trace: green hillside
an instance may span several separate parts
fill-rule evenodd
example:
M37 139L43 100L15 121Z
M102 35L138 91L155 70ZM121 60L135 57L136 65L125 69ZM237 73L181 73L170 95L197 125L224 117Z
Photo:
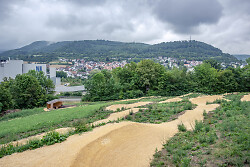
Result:
M21 48L4 52L0 54L0 59L7 59L9 56L13 59L22 59L28 61L37 61L46 62L50 61L55 60L59 57L72 58L88 58L91 60L105 60L106 57L113 58L118 58L122 60L129 58L136 58L140 59L145 58L152 58L161 56L181 59L194 60L199 60L214 59L221 62L227 62L238 61L235 57L229 54L225 54L219 49L205 43L197 41L185 41L165 42L157 44L152 45L141 43L128 43L112 41L100 40L86 40L82 41L70 41L56 42L54 43L46 41L37 41L30 44Z
M239 60L243 60L244 61L249 58L250 58L250 55L242 54L241 55L239 54L235 55L232 55L235 57Z

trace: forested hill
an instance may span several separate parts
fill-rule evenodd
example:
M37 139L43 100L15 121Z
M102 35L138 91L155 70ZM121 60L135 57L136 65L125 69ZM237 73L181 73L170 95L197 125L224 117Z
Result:
M250 55L242 54L241 55L239 54L235 55L232 55L235 57L239 60L243 60L244 61L249 58L250 58Z
M238 61L235 57L229 54L222 53L221 50L205 43L197 41L185 41L165 42L157 44L152 45L141 43L128 43L111 41L101 40L85 40L83 41L67 41L59 42L37 41L30 44L21 48L4 52L0 54L0 59L6 59L10 57L15 60L16 58L28 61L42 61L46 62L54 60L59 57L72 58L87 58L95 60L103 60L107 58L120 58L118 59L137 58L139 59L144 58L150 58L162 56L167 57L171 57L180 59L195 60L199 60L214 59L220 62L227 62Z

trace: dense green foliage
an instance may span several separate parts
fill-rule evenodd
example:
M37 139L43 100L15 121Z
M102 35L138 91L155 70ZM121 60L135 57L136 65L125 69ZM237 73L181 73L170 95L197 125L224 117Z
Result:
M68 77L64 78L64 76L61 80L62 84L69 83L69 86L82 86L84 83L84 79L82 79L79 77L71 78L73 77Z
M63 71L56 71L56 77L65 78L67 78L67 73L66 73Z
M59 56L72 59L79 58L85 58L91 60L95 60L106 61L111 59L109 58L116 58L117 60L121 60L131 58L135 61L145 58L155 58L160 56L176 58L178 59L197 60L216 59L217 61L224 62L232 62L239 61L233 56L228 54L222 53L222 51L210 45L200 42L192 40L193 41L185 41L165 42L153 45L146 44L140 43L127 43L110 41L100 40L86 40L82 41L67 41L52 43L45 41L38 41L26 46L19 49L11 50L0 54L0 59L7 59L8 57L21 59L26 61L45 62L49 62L53 60L57 60Z
M56 132L52 131L54 132L50 132L43 136L43 137L40 141L39 139L35 140L30 140L27 144L23 145L14 145L10 144L6 146L0 148L0 158L4 157L2 156L10 155L16 152L22 152L29 149L31 150L34 149L39 148L45 145L51 145L56 143L60 143L66 139L70 134L68 134L62 135L57 132Z
M249 166L250 160L250 128L249 130L250 123L249 119L250 115L250 102L241 102L239 97L235 97L230 102L222 101L221 106L214 111L208 114L204 113L205 119L203 122L196 122L193 131L182 132L177 134L164 145L163 151L157 151L154 156L154 160L151 162L151 166L172 166L170 165L179 166ZM185 131L185 127L180 127L179 131Z
M193 72L188 72L184 69L179 69L175 68L171 70L167 70L162 66L150 60L143 60L137 64L133 62L124 66L123 68L117 68L111 71L103 70L92 75L86 82L85 86L87 90L87 94L83 98L83 100L91 101L102 100L109 100L131 98L140 97L144 95L157 95L168 96L179 95L191 92L198 92L208 94L216 94L228 92L245 92L250 91L250 65L248 65L243 68L230 68L223 70L219 67L217 63L213 61L207 61L200 65L195 67Z
M46 77L42 71L38 72L32 70L27 73L28 74L17 75L15 79L10 79L4 78L4 81L0 83L0 97L1 109L0 111L4 111L10 109L16 108L20 109L25 108L32 108L42 106L48 101L53 99L56 98L52 95L55 87L52 81Z

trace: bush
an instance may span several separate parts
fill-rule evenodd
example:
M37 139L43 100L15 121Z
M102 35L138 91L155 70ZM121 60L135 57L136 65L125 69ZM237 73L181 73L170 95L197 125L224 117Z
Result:
M73 124L73 125L75 128L75 132L77 133L90 131L91 130L91 126L87 125L87 124L85 120L78 120L78 121Z
M3 104L0 102L0 113L2 110Z
M195 123L195 127L194 132L196 133L202 131L203 126L203 122L201 121L197 121L196 119Z
M186 132L187 130L184 124L183 123L178 125L178 130L181 132Z
M66 136L65 135L61 135L57 132L53 131L54 132L50 132L48 133L44 136L43 137L41 140L42 143L46 145L51 145L55 143L59 143L65 140L66 140Z

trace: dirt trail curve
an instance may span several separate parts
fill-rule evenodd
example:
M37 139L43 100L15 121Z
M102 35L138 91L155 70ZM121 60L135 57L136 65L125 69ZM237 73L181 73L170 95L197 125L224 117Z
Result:
M250 101L250 94L246 95L245 94L241 100L242 101Z
M17 153L0 159L0 166L6 167L13 166L17 167L20 166L36 166L40 167L45 166L47 167L52 166L69 167L84 166L88 167L95 166L109 167L136 166L148 166L156 148L161 149L164 142L178 132L177 125L182 122L183 122L188 129L191 129L194 124L195 120L202 120L204 110L211 111L218 107L218 104L212 104L206 105L207 101L211 102L217 99L222 99L221 95L217 95L213 96L205 96L191 99L191 102L198 105L194 110L188 110L176 120L166 123L156 125L154 124L146 124L130 122L123 122L111 124L96 128L93 131L85 133L81 135L74 135L69 137L65 142L56 144L55 145L43 147L35 150L29 150L22 153Z

